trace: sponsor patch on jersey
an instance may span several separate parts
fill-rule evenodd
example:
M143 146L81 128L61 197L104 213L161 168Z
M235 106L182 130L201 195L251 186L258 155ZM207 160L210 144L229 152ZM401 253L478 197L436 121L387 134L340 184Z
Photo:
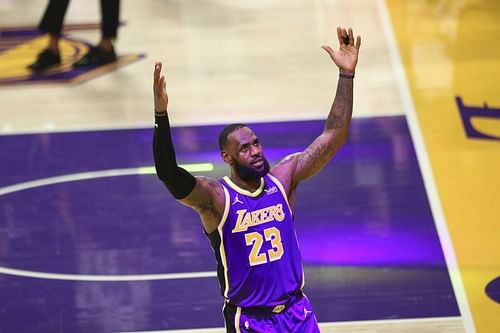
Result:
M268 195L278 192L278 188L274 185L272 187L268 189L264 189L264 190L266 193Z

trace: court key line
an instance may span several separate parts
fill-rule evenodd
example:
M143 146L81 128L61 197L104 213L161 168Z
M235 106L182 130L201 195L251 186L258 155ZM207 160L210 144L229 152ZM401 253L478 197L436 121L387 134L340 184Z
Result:
M33 188L68 182L78 181L99 178L134 175L139 174L139 175L154 174L156 173L154 166L146 166L144 167L113 169L85 172L45 178L16 184L0 188L0 196ZM183 164L179 165L190 172L209 172L214 169L214 165L211 163L195 163L191 164Z
M216 277L216 271L156 274L136 275L89 275L51 273L23 270L0 266L0 274L12 275L16 276L34 278L57 280L106 282L107 281L135 281L158 280L183 279L197 278ZM29 189L61 183L108 177L124 176L137 174L142 175L156 173L154 166L147 166L145 167L114 169L77 173L40 179L16 184L0 188L0 196ZM185 164L180 166L191 172L207 172L211 171L215 168L212 163L201 163L197 164Z

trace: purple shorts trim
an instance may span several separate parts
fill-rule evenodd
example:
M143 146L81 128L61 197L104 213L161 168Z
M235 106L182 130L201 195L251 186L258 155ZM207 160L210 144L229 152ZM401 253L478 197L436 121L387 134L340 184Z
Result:
M283 312L266 316L250 314L238 307L224 306L223 311L227 333L290 333L294 332L301 333L319 333L320 331L314 314L311 305L305 296L298 299Z

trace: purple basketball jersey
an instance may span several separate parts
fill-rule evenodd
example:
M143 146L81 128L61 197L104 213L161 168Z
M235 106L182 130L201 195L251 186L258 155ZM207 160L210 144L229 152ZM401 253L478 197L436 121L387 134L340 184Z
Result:
M285 303L293 293L303 287L303 272L299 247L293 224L293 217L283 188L280 182L270 174L261 179L261 186L253 193L240 188L225 176L221 181L226 195L224 215L217 230L209 235L210 240L218 261L218 275L222 294L229 303L242 307L273 306Z

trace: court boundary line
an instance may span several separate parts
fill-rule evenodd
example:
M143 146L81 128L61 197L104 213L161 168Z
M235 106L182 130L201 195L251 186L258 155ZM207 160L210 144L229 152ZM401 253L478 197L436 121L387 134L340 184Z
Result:
M17 130L8 125L0 127L0 137L5 136L27 135L48 134L71 133L96 132L106 131L133 130L146 130L154 128L154 119L149 122L137 122L137 125L100 126L99 125L93 126L73 128L59 128L52 122L46 123L44 128L29 130ZM303 118L300 117L296 118L285 118L287 119L274 118L258 120L244 121L246 123L251 124L274 123L296 122L307 121L324 121L326 118ZM173 119L172 124L172 128L198 127L207 126L220 126L221 128L225 126L225 124L217 120L213 122L208 121L197 123L180 121L182 122L177 122ZM384 117L402 117L406 115L404 113L398 114L386 114L382 113L375 115L357 115L353 114L353 119L377 118Z
M429 158L416 112L403 63L400 55L394 30L387 5L385 0L374 0L382 25L387 46L389 50L390 59L397 81L412 141L414 145L426 192L440 242L445 258L448 271L464 326L466 333L476 333L475 329L472 314L469 306L460 272L450 236L446 225L446 221L435 182Z
M419 318L397 319L368 320L354 321L328 322L318 322L320 329L331 328L336 328L354 326L374 324L387 324L391 325L417 323L427 323L440 322L444 320L449 321L461 321L462 317L452 316L448 317L441 317ZM118 331L113 333L218 333L225 330L224 326L217 328L205 328L191 329L169 330L147 331Z

